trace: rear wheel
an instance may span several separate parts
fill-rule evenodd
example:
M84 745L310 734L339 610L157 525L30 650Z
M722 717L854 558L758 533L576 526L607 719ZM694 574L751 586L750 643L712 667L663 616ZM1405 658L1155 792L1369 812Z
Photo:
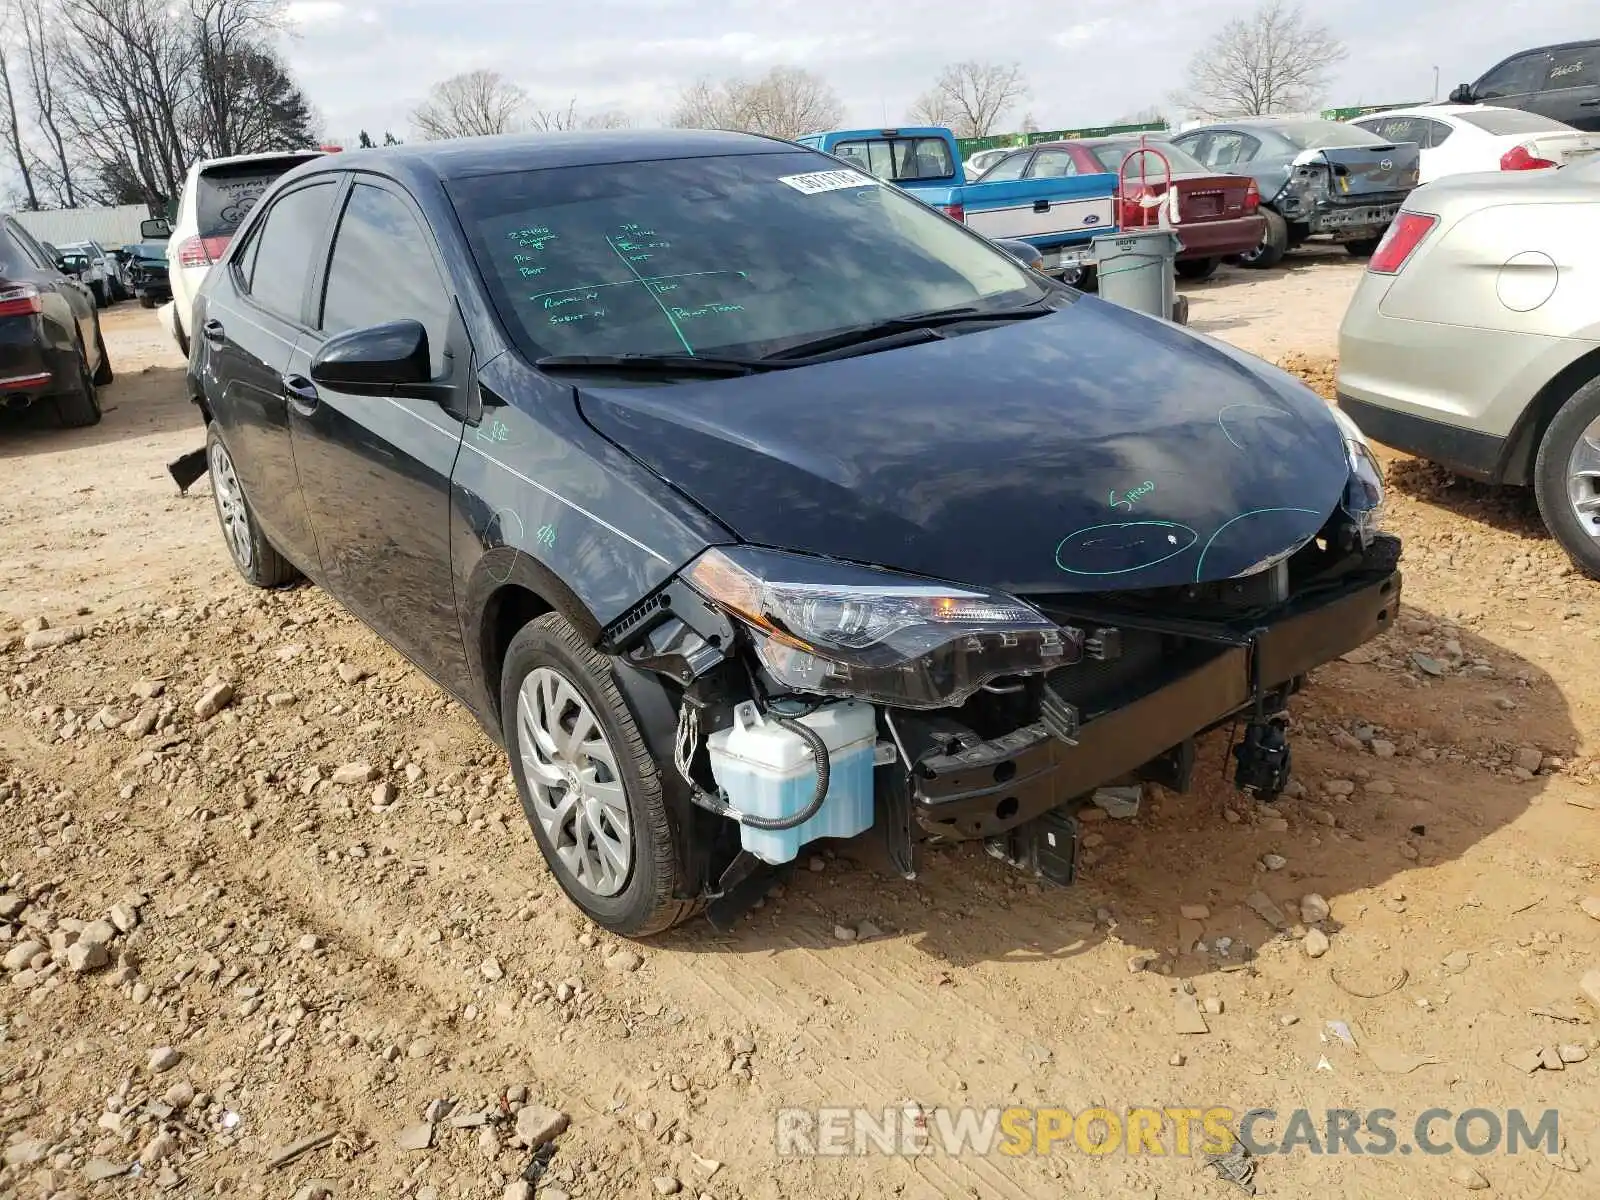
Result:
M1264 208L1260 212L1266 221L1262 242L1253 250L1239 256L1239 262L1246 267L1263 269L1275 266L1282 260L1288 249L1289 233L1287 224L1283 217L1273 210Z
M1208 280L1216 273L1221 261L1219 257L1210 257L1177 261L1176 270L1179 277L1186 280L1195 282Z
M154 296L147 294L138 296L138 301L141 307L148 309L156 308L157 302Z
M696 901L675 899L678 867L671 824L657 766L615 681L610 660L588 645L568 621L551 612L525 625L510 642L502 670L501 693L503 733L521 803L543 856L566 895L596 923L619 935L637 937L662 932L693 914Z
M103 386L108 385L114 381L114 371L105 344L102 332L97 319L95 331L95 341L98 358L98 364L93 374L93 381L96 386Z
M109 304L107 285L102 281L89 284L96 308L105 308Z
M1547 527L1577 567L1590 576L1600 579L1600 378L1581 386L1559 410L1542 437L1534 468L1534 490L1540 513Z
M77 355L76 386L74 390L60 393L56 396L55 403L61 424L66 427L84 427L96 424L101 420L101 413L94 379L89 369L85 352L80 344Z
M264 588L279 587L299 577L296 569L280 555L261 531L238 480L231 457L213 421L207 428L207 458L212 492L224 539L236 568L246 581L255 586Z
M1377 250L1382 238L1363 238L1344 243L1347 253L1353 257L1362 258L1368 258Z

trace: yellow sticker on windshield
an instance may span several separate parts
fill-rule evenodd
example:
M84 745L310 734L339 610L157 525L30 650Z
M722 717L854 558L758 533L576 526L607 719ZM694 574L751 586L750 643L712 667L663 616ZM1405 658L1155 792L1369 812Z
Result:
M804 194L813 194L858 187L877 186L877 179L849 169L839 169L827 171L779 177L779 181Z

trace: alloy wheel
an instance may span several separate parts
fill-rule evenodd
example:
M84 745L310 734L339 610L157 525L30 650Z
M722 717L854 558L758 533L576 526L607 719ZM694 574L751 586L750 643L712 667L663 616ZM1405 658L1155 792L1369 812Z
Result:
M252 566L253 554L250 520L243 493L226 448L218 440L212 446L209 458L211 482L222 529L232 555L241 571L248 573Z
M548 843L575 883L599 898L616 895L625 889L631 873L633 845L631 818L614 751L595 712L576 686L556 669L540 666L529 672L518 690L516 720L517 748L536 815Z
M1581 528L1592 538L1600 539L1600 418L1596 418L1581 434L1569 455L1567 467L1567 496L1573 512Z

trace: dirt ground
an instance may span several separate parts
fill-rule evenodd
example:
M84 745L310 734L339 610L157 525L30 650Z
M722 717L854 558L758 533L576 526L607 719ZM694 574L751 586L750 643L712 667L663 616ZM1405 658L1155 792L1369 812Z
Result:
M230 569L205 485L179 498L163 464L199 444L199 419L181 393L181 362L148 313L125 305L103 316L117 377L98 428L63 432L41 418L0 423L0 1141L0 1198L109 1195L517 1197L530 1156L514 1133L566 1115L540 1199L681 1196L734 1200L962 1197L1221 1197L1242 1194L1192 1154L1053 1155L779 1158L773 1122L784 1106L990 1106L1274 1108L1256 1136L1282 1136L1291 1109L1393 1109L1402 1144L1424 1109L1560 1110L1559 1155L1272 1155L1255 1161L1258 1192L1283 1198L1600 1195L1600 1041L1577 981L1600 964L1600 922L1580 905L1600 890L1600 716L1596 710L1600 590L1569 569L1523 494L1495 494L1392 455L1390 528L1405 538L1405 606L1397 630L1318 674L1294 706L1296 794L1267 810L1227 786L1221 740L1204 746L1196 792L1148 799L1136 819L1093 824L1078 884L1044 890L970 846L928 852L915 882L900 881L865 842L824 850L727 937L696 922L650 944L626 946L576 917L541 864L499 754L462 710L314 587L254 593ZM1290 365L1327 393L1338 318L1361 267L1331 254L1189 288L1195 326ZM1191 993L1209 1031L1176 1031ZM208 718L195 705L222 683L233 697ZM41 617L60 644L26 648Z

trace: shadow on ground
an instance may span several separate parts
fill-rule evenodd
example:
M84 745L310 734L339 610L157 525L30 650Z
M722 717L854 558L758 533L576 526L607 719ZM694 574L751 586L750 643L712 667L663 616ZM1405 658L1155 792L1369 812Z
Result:
M103 419L96 425L74 429L61 427L53 404L45 400L20 410L0 410L0 460L61 452L193 428L196 449L204 443L204 431L198 411L186 396L182 367L150 366L126 375L119 374L114 382L98 390Z
M1520 537L1548 540L1550 536L1540 516L1532 489L1485 484L1463 478L1436 464L1417 459L1400 458L1390 464L1386 478L1393 488L1418 502L1447 510L1469 521L1480 523Z

